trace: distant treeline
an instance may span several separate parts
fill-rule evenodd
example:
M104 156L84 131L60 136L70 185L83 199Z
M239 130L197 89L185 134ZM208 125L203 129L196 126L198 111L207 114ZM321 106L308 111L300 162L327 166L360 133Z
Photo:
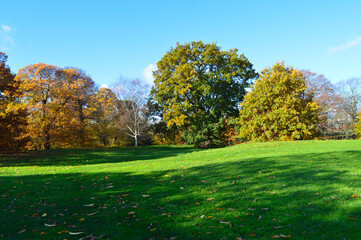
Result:
M273 66L257 73L247 58L236 49L224 51L217 45L200 42L193 42L179 45L169 50L157 64L157 69L153 74L155 80L152 89L138 79L132 80L122 79L112 88L97 88L91 77L83 70L73 67L60 67L42 63L29 65L19 70L17 74L12 73L7 63L7 55L0 52L0 151L11 151L73 147L114 146L122 146L154 144L193 144L199 147L219 147L242 141L258 141L350 138L361 134L361 126L358 122L361 99L361 83L359 77L341 81L334 85L322 75L285 66L284 63L277 63Z

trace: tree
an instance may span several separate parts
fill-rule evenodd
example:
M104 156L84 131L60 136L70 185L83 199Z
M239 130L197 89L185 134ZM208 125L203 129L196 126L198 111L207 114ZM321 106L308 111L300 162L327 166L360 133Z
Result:
M304 76L301 72L291 67L285 67L283 63L277 63L271 68L267 68L261 72L260 77L252 88L252 91L246 94L244 101L241 105L240 116L240 137L245 140L261 141L311 139L316 132L316 124L318 120L317 103L312 100L312 96L306 94L306 88Z
M168 145L172 144L174 145L183 143L181 137L182 133L174 123L171 127L167 127L167 125L162 119L162 113L163 115L162 109L157 102L156 102L150 97L147 102L148 110L146 116L150 121L149 132L151 135L153 144L160 145Z
M68 109L64 109L63 113L68 113L62 115L63 119L68 119L62 122L66 124L71 124L66 128L68 131L68 135L67 139L73 139L72 145L84 146L89 140L90 135L87 131L91 114L91 108L88 107L91 97L95 90L95 82L88 76L84 70L72 67L67 67L56 72L57 81L58 85L56 89L58 98L64 98L68 99L66 107Z
M358 137L356 138L361 138L361 120L360 122L361 118L361 111L360 111L357 116L358 116L358 118L356 124L355 124L353 129L355 134Z
M93 119L92 127L97 139L105 146L111 145L119 135L119 128L117 122L120 117L119 106L119 102L112 90L107 88L102 88L93 95L90 103L90 107L92 110L92 121Z
M41 63L29 65L19 70L16 78L21 84L21 88L23 92L23 96L28 108L30 114L28 131L32 139L33 145L36 148L50 149L52 141L52 137L54 128L54 123L61 109L61 107L65 105L68 99L57 99L54 94L57 90L56 86L58 86L56 75L56 72L60 69L56 66Z
M7 58L7 54L0 52L0 137L0 152L20 149L24 148L26 143L28 139L26 135L27 116L27 112L25 107L20 103L21 92L19 88L19 82L15 80L15 76L12 73L10 69L6 64Z
M321 135L326 135L333 132L337 127L337 114L339 110L342 99L337 92L335 87L324 75L320 75L313 73L309 71L303 70L302 72L307 86L306 91L306 95L312 95L314 100L317 104L319 108L318 115L319 121L316 125L318 130Z
M152 94L155 101L159 104L162 109L164 122L170 127L174 126L183 132L183 136L189 144L194 144L199 147L207 147L222 146L226 144L229 139L225 133L227 126L227 118L238 117L238 104L242 100L245 93L245 88L249 86L249 81L257 76L257 75L251 64L244 55L238 55L237 49L232 49L228 51L223 51L215 44L205 44L202 41L185 44L179 44L178 42L176 47L169 50L157 64L157 69L154 73L155 80Z
M149 93L149 86L143 83L138 79L131 80L121 79L117 86L114 87L113 91L117 97L120 101L120 108L119 125L124 132L130 137L134 138L134 144L137 148L139 138L144 134L147 126L147 121L144 116L147 111L147 101Z
M341 123L344 126L346 133L348 139L348 134L350 130L352 130L357 122L357 116L360 110L361 104L361 78L352 78L347 80L341 81L337 83L338 94L342 97L340 107L339 115L338 117Z

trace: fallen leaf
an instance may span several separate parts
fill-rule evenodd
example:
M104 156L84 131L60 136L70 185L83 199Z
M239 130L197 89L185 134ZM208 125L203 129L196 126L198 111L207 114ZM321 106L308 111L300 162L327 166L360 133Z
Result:
M56 227L56 223L52 224L46 224L45 222L44 226L49 227Z
M27 230L25 229L21 230L18 232L20 234L25 232Z
M281 233L281 237L286 238L290 238L291 237L291 233L290 235L282 235Z
M151 195L142 195L142 197L149 197Z
M69 232L69 235L79 235L85 233L83 232Z
M252 233L248 234L248 236L256 236L256 234L255 233Z
M273 228L275 229L282 229L282 226L277 226L275 227Z
M93 207L94 205L94 203L90 204L83 205L86 207Z
M357 220L355 218L349 217L347 217L351 220Z
M200 218L204 218L205 216L206 215L201 215Z

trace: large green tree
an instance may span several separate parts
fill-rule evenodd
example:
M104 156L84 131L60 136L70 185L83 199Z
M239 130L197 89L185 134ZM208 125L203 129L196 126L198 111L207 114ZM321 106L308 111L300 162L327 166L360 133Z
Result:
M169 127L175 126L183 132L183 136L188 142L197 146L211 147L224 145L229 139L227 132L229 128L228 123L228 119L239 115L238 105L242 100L245 93L245 88L249 86L249 81L257 76L253 66L243 54L238 54L236 49L232 49L228 51L223 51L215 44L206 44L200 41L184 44L177 44L176 48L171 48L157 64L157 69L154 73L155 80L152 92L153 98L161 107L163 111L163 119Z
M276 63L273 67L265 69L261 72L260 77L256 82L251 91L246 94L244 101L241 105L240 116L240 137L246 140L260 141L281 140L286 140L309 139L313 137L317 130L315 125L318 121L318 108L317 103L312 100L312 95L306 94L306 86L305 79L302 72L290 67L285 67L283 63Z

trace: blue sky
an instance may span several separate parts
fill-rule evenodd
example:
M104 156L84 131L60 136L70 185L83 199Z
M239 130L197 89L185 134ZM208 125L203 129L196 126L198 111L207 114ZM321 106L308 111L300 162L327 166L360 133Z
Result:
M325 76L333 82L353 77L361 77L361 1L297 1L293 0L275 1L210 1L195 0L173 1L127 1L93 0L31 1L2 0L0 20L0 50L8 55L8 63L14 72L27 65L41 62L62 67L71 66L82 68L99 84L113 85L121 76L128 78L141 78L150 82L150 73L154 66L170 48L178 42L183 43L201 40L207 43L215 42L224 50L236 48L248 58L258 72L278 61L285 61L286 65L293 66L299 69L307 69Z

